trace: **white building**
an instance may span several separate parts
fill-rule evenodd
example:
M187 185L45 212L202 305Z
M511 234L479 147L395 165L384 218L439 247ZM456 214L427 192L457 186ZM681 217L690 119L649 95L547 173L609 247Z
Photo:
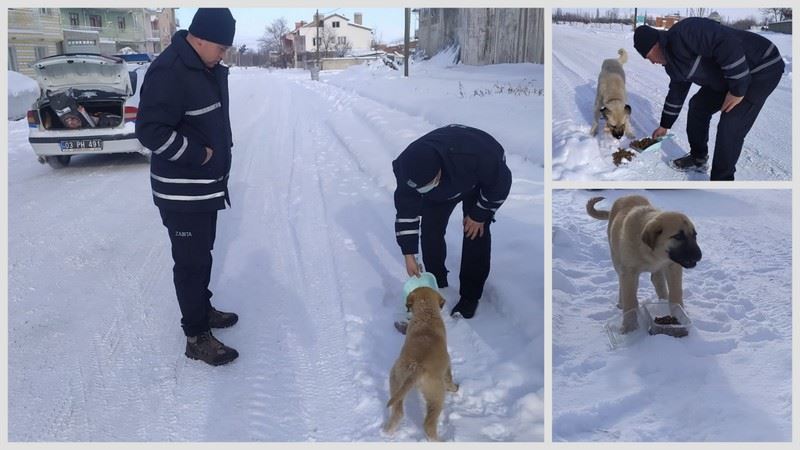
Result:
M344 16L337 14L332 14L319 20L321 25L317 30L316 21L309 23L299 22L296 32L300 37L300 41L304 43L304 50L308 52L316 52L318 45L320 52L337 52L349 45L349 52L356 52L371 50L373 42L372 29L362 25L363 17L361 13L355 13L353 22ZM316 40L319 35L319 44Z

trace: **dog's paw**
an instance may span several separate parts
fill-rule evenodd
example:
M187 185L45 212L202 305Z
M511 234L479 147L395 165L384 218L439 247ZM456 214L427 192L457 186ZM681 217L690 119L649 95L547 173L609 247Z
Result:
M447 387L447 391L452 392L458 392L459 388L459 384L454 383L450 383Z
M590 130L590 135L595 136L597 133L598 124L594 124Z
M620 330L621 334L626 334L635 331L639 326L638 322L638 318L635 310L630 312L623 315L623 322Z
M395 321L394 324L395 329L400 333L404 335L406 334L408 326L408 322L402 321Z

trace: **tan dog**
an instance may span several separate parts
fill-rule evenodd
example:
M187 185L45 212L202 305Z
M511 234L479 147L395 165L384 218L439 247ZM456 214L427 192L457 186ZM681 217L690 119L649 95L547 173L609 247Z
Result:
M645 197L635 195L618 198L610 211L595 210L594 205L605 198L596 196L587 202L586 209L590 216L597 219L609 221L607 231L612 261L619 278L619 292L618 305L623 311L622 334L638 328L637 313L627 313L638 310L637 291L640 272L651 272L651 281L660 299L667 299L672 303L683 305L682 288L682 268L693 268L701 260L702 254L696 240L697 233L693 224L686 215L676 212L663 212L653 207Z
M438 441L437 422L443 406L446 391L456 392L459 386L453 383L449 355L447 351L445 328L440 311L446 302L438 292L428 287L421 287L414 290L408 295L406 306L413 313L408 325L405 342L398 358L391 369L390 380L390 388L391 398L386 406L392 408L391 415L383 430L392 434L403 416L403 401L407 393L415 386L419 388L426 402L426 415L424 421L425 433L430 441Z
M625 84L625 73L622 65L628 61L627 52L623 49L618 49L619 59L604 59L598 79L596 95L594 106L594 121L590 132L592 136L596 135L600 117L604 118L606 122L606 127L616 139L620 139L624 134L630 138L635 136L630 121L631 107L627 103L627 96Z

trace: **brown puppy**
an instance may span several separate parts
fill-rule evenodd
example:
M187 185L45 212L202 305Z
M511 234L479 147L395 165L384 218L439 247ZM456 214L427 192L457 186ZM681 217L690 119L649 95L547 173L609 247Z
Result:
M618 52L619 58L604 60L598 78L594 111L593 124L590 132L592 136L596 135L601 117L606 121L606 127L617 140L625 135L632 139L635 135L630 120L631 108L627 101L627 94L625 84L625 73L623 67L628 58L626 50L620 48Z
M412 313L412 317L408 324L405 342L398 358L391 369L390 380L390 389L391 397L386 406L392 408L391 417L384 427L384 432L393 433L403 415L403 401L407 393L415 386L419 388L426 402L426 415L424 421L425 432L429 441L438 441L437 423L444 403L445 391L457 392L459 386L453 383L449 355L447 351L445 328L440 311L446 302L437 291L427 287L420 287L411 292L407 298L406 306Z
M686 215L676 212L663 212L653 207L645 197L635 195L618 198L610 211L595 210L594 205L605 198L596 196L587 202L586 209L590 216L597 219L609 221L607 232L612 261L619 278L619 292L618 305L623 311L622 334L638 328L637 311L638 307L637 292L640 272L651 272L651 281L660 299L667 299L672 303L683 305L682 288L682 268L694 268L703 255L696 241L697 234L693 224Z

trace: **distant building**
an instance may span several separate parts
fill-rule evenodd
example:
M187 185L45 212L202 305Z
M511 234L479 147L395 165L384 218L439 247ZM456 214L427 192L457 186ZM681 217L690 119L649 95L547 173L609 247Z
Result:
M308 52L316 52L318 48L322 52L335 52L339 49L349 46L350 50L358 52L371 49L373 42L372 29L363 25L363 14L355 13L353 22L339 14L332 14L325 17L315 18L310 23L298 22L294 31L296 37L292 38L296 45Z
M670 15L666 16L660 16L656 17L655 22L655 27L657 28L668 29L672 27L676 23L682 19L682 17L678 15Z
M173 35L177 30L174 8L145 8L144 13L147 24L145 27L145 38L146 52L156 54L161 52L171 43L171 39Z
M125 9L103 8L61 8L61 22L66 40L64 48L65 52L83 51L82 46L74 43L66 36L97 33L100 54L114 54L124 47L128 47L138 52L148 52L148 42L145 30L145 18L144 9L129 8ZM147 27L151 27L148 22Z
M47 56L63 53L63 46L64 36L61 29L59 8L33 8L29 9L15 8L8 8L8 70L19 72L32 77L35 73L31 66L34 62Z
M418 10L419 22L417 49L430 56L435 54L448 47L455 45L459 46L459 58L462 63L473 65L528 62L540 64L544 63L544 10L540 8L423 8Z

